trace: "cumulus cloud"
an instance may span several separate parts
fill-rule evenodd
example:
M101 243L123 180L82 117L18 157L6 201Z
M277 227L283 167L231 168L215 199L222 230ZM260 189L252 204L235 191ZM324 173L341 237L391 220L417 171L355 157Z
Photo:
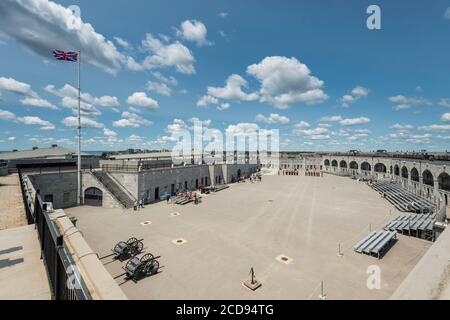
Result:
M430 125L424 126L419 127L419 130L428 131L434 131L438 132L449 131L450 129L450 124L440 125L442 124L434 124Z
M406 131L410 130L414 128L412 125L406 124L404 125L397 123L393 125L389 128L395 129L401 131Z
M267 117L262 114L258 114L255 119L255 121L259 122L263 122L267 124L287 124L291 121L290 120L288 117L279 115L280 114L272 113L268 116Z
M248 85L246 80L240 76L236 74L232 74L227 78L226 82L225 87L208 87L207 91L209 95L220 99L224 99L246 101L252 101L258 99L258 94L254 93L247 94L242 91L242 87L247 87Z
M147 108L153 110L158 109L159 105L157 101L152 98L148 96L147 96L145 92L136 92L127 98L127 102L128 104Z
M180 30L177 30L177 35L183 39L187 41L195 42L197 46L201 47L202 46L209 45L213 44L205 38L207 38L207 29L205 25L201 22L196 20L186 20L181 23Z
M160 82L148 81L147 83L147 87L146 87L148 91L152 91L157 93L161 95L170 96L171 94L171 88L167 86L167 84Z
M306 129L296 128L293 130L293 134L295 135L302 136L311 136L309 137L316 136L321 136L330 132L329 129L322 127L316 127L318 128Z
M42 127L39 129L44 130L53 130L56 128L55 127L51 122L44 120L40 119L39 117L31 116L24 116L26 117L21 117L17 118L17 121L22 123L26 125L36 125Z
M339 122L341 125L348 126L357 125L366 124L370 122L370 119L366 117L359 117L357 118L351 118L343 119Z
M401 95L396 95L398 96L392 96L388 98L388 100L396 105L392 108L396 111L412 108L410 107L414 106L419 106L432 105L431 101L428 100L423 98L409 97Z
M240 123L233 125L229 125L225 130L226 134L229 135L238 136L254 134L259 130L259 126L257 124L253 123Z
M28 98L21 99L20 102L24 105L36 107L39 107L53 109L55 110L58 109L55 105L44 99L40 98L36 98L26 97Z
M440 99L438 102L438 105L445 107L450 107L450 99L443 98L444 99Z
M448 7L445 11L444 16L446 19L450 19L450 7Z
M298 129L302 129L309 128L310 126L310 124L309 123L304 121L300 121L300 122L294 125L294 127Z
M219 100L216 98L209 95L204 95L206 96L202 96L197 102L196 105L199 107L203 108L208 106L209 105L215 105L219 104Z
M141 66L146 69L153 69L165 67L174 67L177 72L188 75L195 74L195 69L193 65L195 60L190 50L178 41L172 43L166 44L151 34L148 33L142 43L143 50L148 52L151 54L146 57Z
M2 90L10 92L21 95L32 97L38 97L37 93L32 90L30 85L26 83L21 82L11 78L0 77L0 90ZM1 5L0 3L0 7L1 9Z
M116 36L115 38L114 36L114 39L116 42L118 44L126 50L130 50L132 49L132 45L128 42L122 38Z
M104 126L103 124L92 119L85 117L81 117L80 119L81 125L82 127L93 128L103 128ZM63 119L62 122L65 126L75 128L78 126L78 121L77 117L71 116L70 116Z
M338 115L335 115L331 116L325 116L320 118L319 121L320 122L338 122L342 120L343 120L342 116Z
M343 96L340 100L342 106L344 107L348 107L350 105L349 104L353 103L362 98L365 97L369 94L369 89L366 88L361 86L357 86L352 89L351 94L347 94Z
M84 61L109 73L115 74L121 67L121 63L124 59L123 55L117 50L113 43L100 34L96 32L91 24L85 22L71 10L49 0L31 0L27 1L15 0L0 1L0 33L15 40L30 50L46 58L50 57L53 49L69 51L80 49L82 53Z
M218 14L221 18L225 18L228 17L229 13L225 12L221 12Z
M11 112L6 110L0 109L0 119L8 121L14 121L16 118L15 114Z
M449 122L450 120L450 113L444 113L441 117L441 121Z
M268 103L278 108L283 109L290 107L293 103L302 103L311 104L325 101L328 97L324 92L322 88L324 82L316 77L310 75L311 71L307 66L295 58L290 58L279 56L265 57L260 63L248 66L247 73L253 76L261 82L260 95L260 101Z
M218 109L216 110L223 111L229 109L231 107L230 103L222 103L216 107Z
M127 110L129 111L126 111L121 114L122 118L120 120L114 121L113 120L113 125L114 127L125 128L137 128L141 126L142 125L148 126L153 124L154 123L148 120L147 120L132 110Z
M166 84L169 85L176 86L178 83L176 79L172 76L167 77L161 74L160 72L156 71L154 72L152 72L152 74L155 78L161 82Z

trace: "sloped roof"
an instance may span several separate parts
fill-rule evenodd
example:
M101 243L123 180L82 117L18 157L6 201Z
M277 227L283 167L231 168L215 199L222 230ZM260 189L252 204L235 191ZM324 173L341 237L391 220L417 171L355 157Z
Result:
M65 148L61 147L53 147L49 148L39 148L34 150L30 150L11 152L4 152L0 153L0 160L10 160L20 159L43 158L63 158L69 156L75 156L76 154L75 152ZM81 155L85 156L89 156L89 154L81 152Z

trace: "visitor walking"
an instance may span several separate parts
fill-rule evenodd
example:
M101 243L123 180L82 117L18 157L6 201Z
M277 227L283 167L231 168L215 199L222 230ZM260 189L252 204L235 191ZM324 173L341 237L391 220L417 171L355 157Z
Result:
M136 201L135 199L133 207L134 211L137 211L138 205L137 199Z

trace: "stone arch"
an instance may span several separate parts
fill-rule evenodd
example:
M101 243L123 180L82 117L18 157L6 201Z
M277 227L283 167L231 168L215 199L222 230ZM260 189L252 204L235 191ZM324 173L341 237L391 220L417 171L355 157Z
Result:
M356 169L357 171L358 167L358 163L355 161L351 161L349 165L350 169Z
M400 170L398 165L395 165L394 168L394 175L399 176L400 176Z
M410 172L411 180L414 181L419 182L419 174L418 170L414 167L413 167Z
M434 178L431 172L427 169L423 171L422 176L423 180L423 184L428 185L434 187Z
M361 170L367 171L371 171L371 165L367 162L366 161L362 163L361 166Z
M338 165L338 164L337 160L332 160L331 164L333 167L337 167Z
M401 172L402 178L406 178L407 179L409 175L408 170L406 167L407 166L403 166L401 170Z
M374 167L374 171L380 173L386 173L387 171L387 170L386 166L382 163L376 163Z
M90 187L84 190L84 204L90 206L102 206L103 194L102 190L98 188L94 187Z
M347 162L345 160L341 160L339 164L339 167L342 168L347 168Z
M326 166L330 166L330 160L329 159L325 159L324 161L324 165Z
M438 181L439 187L440 190L449 191L450 191L450 176L446 172L442 172L438 177Z

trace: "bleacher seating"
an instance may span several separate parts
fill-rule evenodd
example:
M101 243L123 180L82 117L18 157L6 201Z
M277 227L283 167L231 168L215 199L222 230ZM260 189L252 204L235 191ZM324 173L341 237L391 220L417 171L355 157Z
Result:
M355 252L369 255L374 256L381 259L384 255L395 242L396 240L396 231L390 231L382 230L380 231L374 231L370 233L366 236L353 247Z
M426 199L407 190L397 183L389 181L378 181L372 184L372 188L377 191L384 196L384 198L390 202L400 211L405 212L426 213L433 212L435 208L435 205Z
M404 214L395 218L386 225L384 229L388 231L396 231L402 234L412 236L431 241L435 240L434 226L436 215L432 213L426 214Z

